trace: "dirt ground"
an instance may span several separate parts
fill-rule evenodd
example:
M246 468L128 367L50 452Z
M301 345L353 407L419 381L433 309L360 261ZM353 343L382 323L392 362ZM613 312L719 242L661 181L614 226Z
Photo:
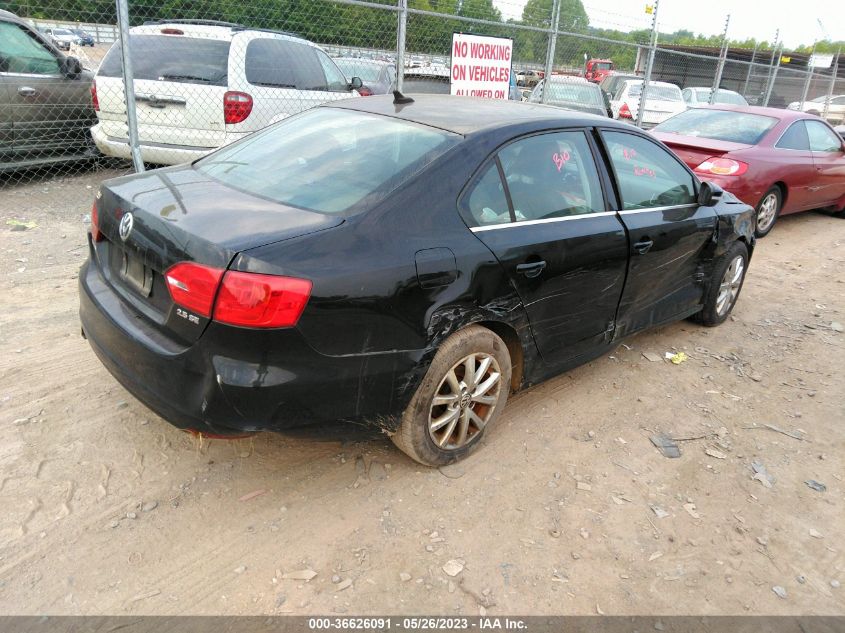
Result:
M513 397L486 445L466 462L439 471L419 467L394 448L388 438L358 433L296 437L261 434L252 440L199 442L155 416L111 379L79 334L76 275L85 254L86 217L97 185L108 173L49 178L0 188L0 573L0 614L480 614L844 614L845 606L845 510L843 504L845 465L845 335L836 330L845 322L845 222L815 212L784 218L758 248L733 318L714 330L682 322L636 337L603 358ZM665 458L648 439L659 430L680 439L681 458ZM642 356L683 350L690 358L679 365ZM11 230L10 218L38 224L27 230ZM824 483L827 491L810 489L808 480ZM752 461L766 467L755 481Z

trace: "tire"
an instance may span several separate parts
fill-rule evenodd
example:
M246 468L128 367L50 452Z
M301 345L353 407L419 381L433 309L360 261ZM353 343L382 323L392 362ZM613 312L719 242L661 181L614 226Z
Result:
M463 459L478 447L485 432L501 413L507 401L511 378L511 358L504 340L483 326L471 325L450 336L441 346L402 417L399 429L390 437L396 446L417 462L430 466L442 466ZM473 366L479 379L477 385L470 385L465 379L467 369ZM435 395L442 401L435 404Z
M782 209L783 194L779 186L773 186L765 193L755 209L756 226L755 235L759 238L766 236L772 229L776 222Z
M709 327L717 326L725 321L730 314L737 300L743 285L748 266L748 250L745 244L741 242L734 242L724 255L719 260L713 270L705 298L703 309L693 317L694 321ZM733 266L737 262L741 262L741 269L737 272ZM727 296L723 296L723 292L727 292Z

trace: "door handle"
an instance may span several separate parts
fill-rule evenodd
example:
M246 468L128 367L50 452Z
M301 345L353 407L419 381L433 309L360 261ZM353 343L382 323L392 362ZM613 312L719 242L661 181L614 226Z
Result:
M36 95L37 91L33 88L28 86L22 86L18 88L18 94L25 97L30 97Z
M653 245L653 241L647 237L645 237L640 241L636 242L633 246L634 250L638 253L642 255L646 254L650 249Z
M517 273L521 274L528 278L534 278L540 275L546 267L546 262L541 260L534 262L520 264L516 266Z

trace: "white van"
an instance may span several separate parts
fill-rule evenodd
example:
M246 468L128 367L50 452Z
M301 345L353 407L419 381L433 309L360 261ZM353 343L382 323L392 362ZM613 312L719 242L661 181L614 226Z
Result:
M225 144L320 103L358 95L354 87L361 85L358 77L348 81L329 56L315 44L295 36L278 32L255 30L228 23L177 20L143 25L130 30L130 48L142 160L149 163L176 164L194 160ZM104 155L130 158L119 43L115 43L105 57L95 77L92 95L99 122L91 129L93 140Z
M648 84L642 121L642 128L648 129L687 109L686 105L679 87L670 83L653 81ZM643 80L625 80L610 101L614 119L636 123L643 89Z

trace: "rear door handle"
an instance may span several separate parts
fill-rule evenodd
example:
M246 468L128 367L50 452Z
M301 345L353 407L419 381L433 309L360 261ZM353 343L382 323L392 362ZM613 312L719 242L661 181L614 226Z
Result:
M27 97L35 96L37 92L34 88L27 86L22 86L18 88L18 94L22 96Z
M653 241L647 237L639 241L634 244L633 247L636 252L642 255L646 254L650 249L653 245Z
M546 262L541 260L534 262L520 264L516 266L517 273L521 274L528 278L534 278L540 275L546 267Z

